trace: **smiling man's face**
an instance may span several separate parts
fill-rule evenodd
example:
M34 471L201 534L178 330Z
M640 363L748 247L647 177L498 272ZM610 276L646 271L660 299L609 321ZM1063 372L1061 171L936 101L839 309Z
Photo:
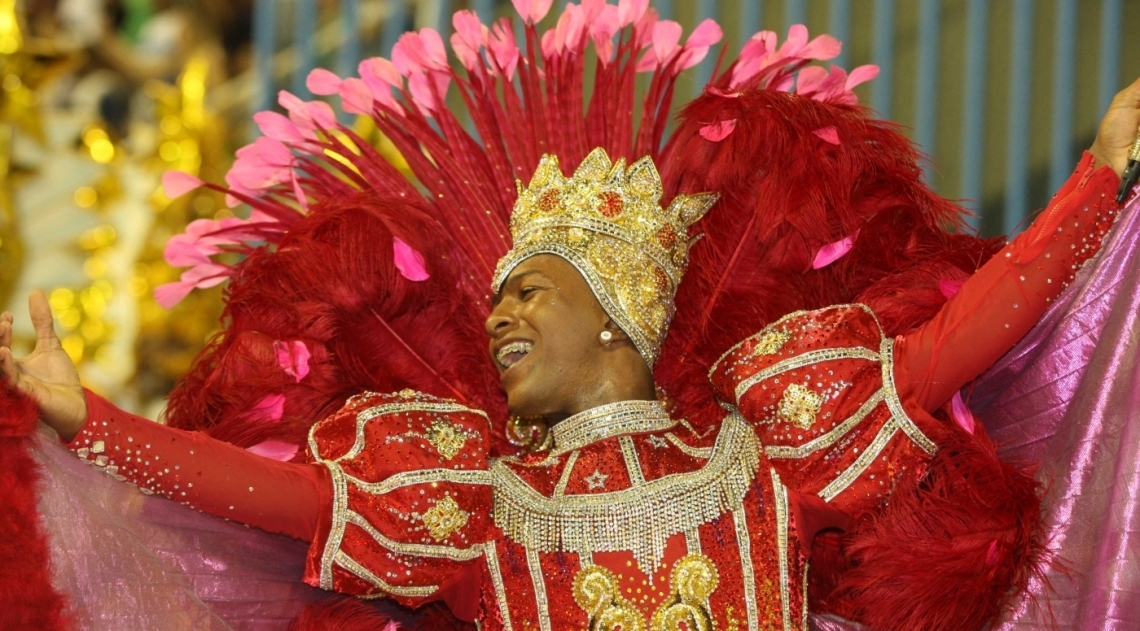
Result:
M496 296L486 327L490 337L490 353L498 369L511 413L521 416L544 416L555 419L576 413L604 375L597 374L604 367L601 355L605 350L598 337L610 319L575 266L560 257L543 253L527 259L513 270Z

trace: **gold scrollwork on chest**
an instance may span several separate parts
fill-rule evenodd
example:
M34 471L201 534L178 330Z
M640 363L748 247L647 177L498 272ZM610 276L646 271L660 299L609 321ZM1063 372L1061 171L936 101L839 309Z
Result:
M620 596L617 577L607 569L597 566L591 566L580 571L575 578L573 589L574 600L589 616L589 631L611 631L620 628L624 631L646 631L645 621L638 610L626 599Z
M580 570L574 581L573 593L575 601L589 616L589 631L613 631L619 628L625 631L713 631L714 624L707 600L719 584L719 575L711 560L701 554L690 554L677 561L671 573L670 583L671 593L656 611L647 625L642 613L628 600L621 596L617 579L612 572L597 565Z

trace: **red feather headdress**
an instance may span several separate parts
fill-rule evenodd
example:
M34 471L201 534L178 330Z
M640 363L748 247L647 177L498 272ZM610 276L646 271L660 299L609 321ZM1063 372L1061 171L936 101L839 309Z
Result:
M269 439L299 442L306 428L357 391L411 388L463 400L504 419L505 408L492 365L482 351L482 323L489 309L488 282L497 260L510 248L508 222L518 179L528 179L543 154L555 154L571 170L596 146L615 158L651 157L667 179L666 197L700 188L692 173L688 144L704 142L703 153L731 147L752 131L750 122L689 116L668 142L665 138L677 75L701 61L723 35L715 22L706 19L683 42L681 25L658 17L645 1L569 4L550 30L538 31L550 3L518 3L526 35L519 45L506 18L487 28L470 10L455 14L451 48L464 70L453 69L442 35L429 28L402 36L390 57L363 60L359 77L342 78L320 69L309 75L308 87L317 95L338 96L346 113L368 116L398 150L411 172L410 178L349 127L339 123L332 107L324 101L306 102L284 91L278 100L289 115L263 111L254 117L264 135L240 151L224 185L206 184L253 208L250 220L197 221L167 245L170 263L190 267L179 282L157 289L158 301L170 306L194 288L228 280L225 333L215 338L171 397L167 418L173 426L201 429L246 447ZM838 55L840 43L826 35L809 40L805 27L795 26L780 47L771 31L757 34L709 92L740 106L758 92L817 107L811 115L826 121L831 110L867 122L852 106L854 84L875 76L874 66L846 72L807 66ZM739 209L723 204L698 226L710 245L694 248L696 286L709 285L714 267L735 279L681 306L676 318L684 337L693 334L692 320L716 320L737 285L785 290L793 279L749 281L736 266L762 276L770 257L736 256L730 264L708 255L726 247L717 236L738 229ZM784 299L738 323L743 337L783 310L827 302ZM309 355L303 379L278 357L280 348L302 348ZM170 173L163 179L172 198L205 183L185 174ZM753 182L709 179L736 201ZM936 226L926 208L912 207L915 225ZM213 255L235 251L245 256L235 265L218 263ZM672 361L658 367L666 384L679 372ZM739 207L767 224L769 208ZM913 154L905 139L884 127L891 141ZM688 401L711 403L706 386ZM766 244L780 244L784 231L770 231ZM787 109L799 120L808 111L791 104ZM597 60L587 69L587 49L592 47ZM649 79L639 90L638 73Z

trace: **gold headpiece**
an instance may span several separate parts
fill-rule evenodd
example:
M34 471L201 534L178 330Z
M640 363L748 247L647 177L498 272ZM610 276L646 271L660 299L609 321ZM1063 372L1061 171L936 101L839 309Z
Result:
M624 158L613 164L605 151L598 147L587 156L570 179L563 176L557 156L544 155L527 189L517 181L519 191L510 222L514 246L498 263L491 288L497 292L512 270L526 258L547 252L564 258L579 270L606 312L626 332L650 367L654 365L674 309L674 295L688 262L689 226L701 218L717 199L716 194L678 195L664 211L659 204L663 191L660 177L650 157L644 157L626 169Z

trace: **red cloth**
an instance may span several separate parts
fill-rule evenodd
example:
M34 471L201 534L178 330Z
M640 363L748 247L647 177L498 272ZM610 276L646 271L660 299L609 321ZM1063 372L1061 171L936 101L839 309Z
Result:
M936 410L958 390L992 364L1032 327L1049 303L1070 282L1079 266L1098 251L1102 239L1114 219L1115 207L1112 199L1118 178L1109 168L1093 169L1091 154L1085 154L1073 175L1034 224L980 269L929 323L898 340L895 349L895 380L907 410ZM276 462L200 434L173 429L124 412L88 392L89 420L69 447L110 474L122 477L148 492L159 493L209 513L306 540L312 540L321 521L326 530L331 509L331 484L324 466Z
M319 518L330 511L330 485L326 468L318 465L281 462L265 458L198 432L189 432L168 427L120 410L101 397L87 391L88 419L81 431L67 446L78 455L111 475L137 485L143 493L161 495L211 514L308 541L313 538Z
M996 362L1034 326L1049 304L1071 282L1082 264L1097 253L1116 216L1115 191L1120 179L1109 167L1093 168L1093 156L1086 151L1073 174L1031 226L979 269L927 324L899 339L896 349L895 380L904 399L929 412L940 408L954 393Z

